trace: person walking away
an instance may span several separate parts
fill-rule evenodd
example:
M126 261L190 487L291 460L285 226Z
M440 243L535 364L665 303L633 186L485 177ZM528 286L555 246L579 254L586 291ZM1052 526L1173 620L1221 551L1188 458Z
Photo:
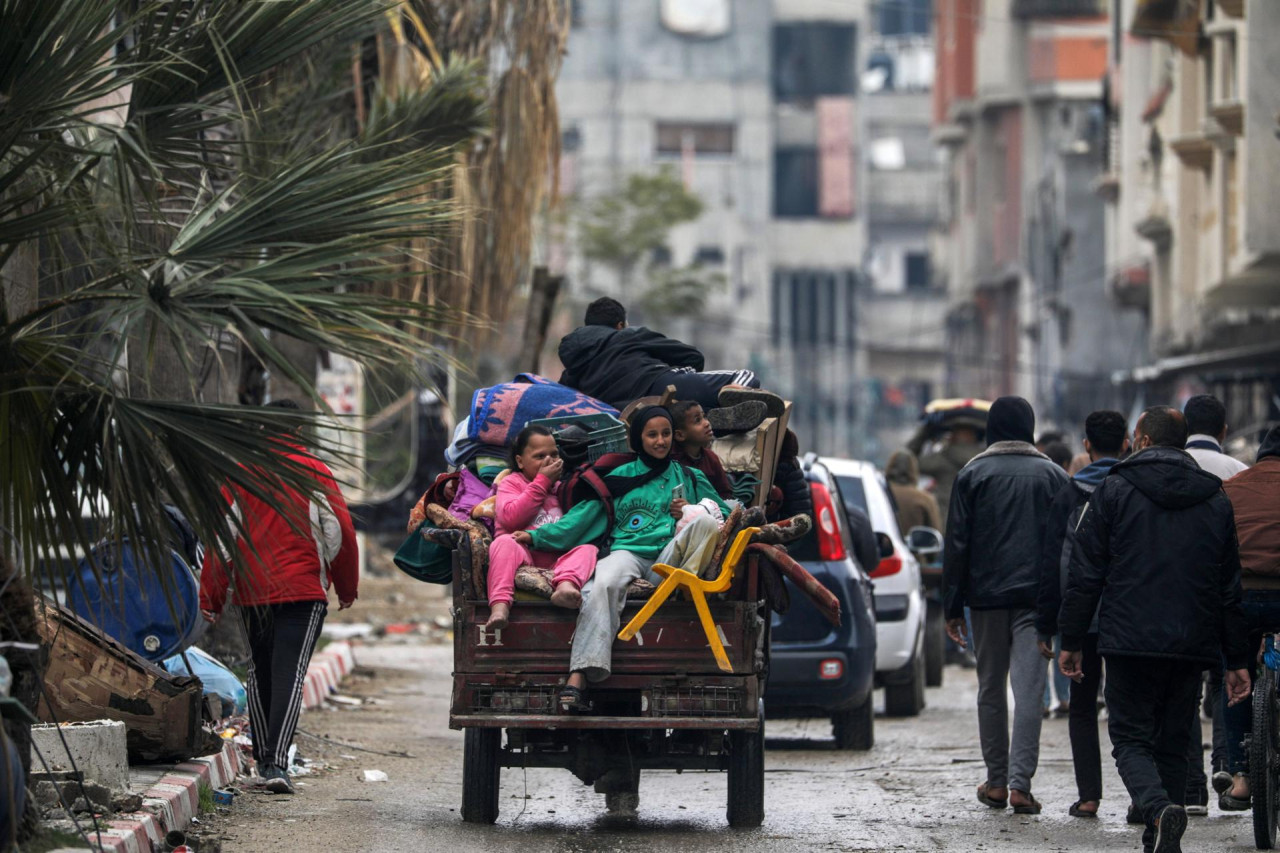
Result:
M1076 528L1091 496L1130 446L1124 415L1114 411L1095 411L1086 418L1084 448L1091 462L1060 489L1050 508L1040 560L1040 582L1036 621L1039 648L1042 654L1051 660L1058 675L1064 678L1055 659L1055 638L1060 648L1058 616L1067 581ZM1069 683L1068 727L1078 798L1068 811L1072 817L1095 818L1102 795L1102 771L1098 725L1098 699L1103 671L1097 648L1098 628L1095 614L1083 639L1082 658L1083 680Z
M959 473L969 461L983 451L982 434L977 427L959 423L949 429L942 447L935 451L924 453L924 446L931 434L929 423L921 426L907 444L907 449L917 456L920 474L934 480L934 494L938 504L942 525L948 522L949 507L954 483Z
M1157 853L1178 853L1188 818L1184 806L1188 768L1187 746L1203 670L1225 656L1229 704L1238 704L1249 695L1248 649L1241 600L1240 564L1232 506L1216 477L1200 469L1184 449L1188 428L1181 412L1164 406L1146 409L1135 426L1134 455L1115 466L1092 495L1078 525L1059 622L1062 635L1061 671L1078 682L1084 678L1083 649L1094 615L1098 612L1098 652L1105 661L1109 731L1119 775L1144 817L1143 849Z
M241 609L251 653L247 683L254 760L268 791L284 794L295 793L288 776L288 756L300 714L306 671L326 614L329 585L336 589L340 610L351 607L358 595L358 546L348 509L330 468L295 443L280 440L279 453L295 468L307 470L316 482L316 493L308 495L284 488L267 501L235 487L223 489L231 514L240 524L233 599ZM207 549L200 579L200 608L205 619L216 624L225 605L231 578L231 556ZM281 399L268 405L297 410L296 402Z
M1280 630L1280 425L1269 430L1259 450L1256 465L1229 478L1223 485L1234 511L1242 568L1243 602L1249 650L1259 649L1264 634ZM1251 705L1235 705L1223 713L1227 754L1227 771L1232 777L1220 792L1219 806L1226 811L1248 810L1251 806L1247 759L1243 743L1252 728ZM1251 654L1248 664L1251 676L1256 673L1256 659ZM1219 786L1219 777L1215 773L1215 788Z
M1183 410L1189 433L1185 448L1201 468L1225 481L1248 468L1246 464L1226 454L1222 447L1228 431L1225 407L1216 397L1207 394L1194 396L1188 399Z
M1190 397L1182 409L1190 433L1185 447L1201 468L1225 481L1249 467L1243 463L1225 454L1221 448L1228 431L1225 406L1214 396L1205 394ZM1212 716L1213 746L1211 754L1212 769L1217 780L1215 789L1220 795L1228 780L1224 718L1219 706L1222 693L1222 677L1219 665L1208 671L1209 704ZM1188 756L1191 763L1187 804L1189 814L1207 815L1209 781L1204 770L1203 732L1198 715L1193 725L1192 739L1188 747Z
M628 327L624 305L609 297L600 297L587 307L583 325L562 339L557 350L564 368L559 383L603 401L620 410L641 397L662 395L668 386L676 386L676 399L698 401L712 419L714 427L723 433L731 430L741 416L732 407L745 401L756 400L766 403L768 417L779 417L783 412L783 401L777 395L760 390L760 383L753 371L745 369L706 372L704 355L696 348L643 327Z
M886 478L895 503L895 516L902 535L906 537L910 529L917 526L925 526L941 531L942 527L941 512L936 498L918 487L920 476L918 461L914 453L906 449L896 451L891 455L885 469Z
M498 534L491 543L488 587L490 614L485 627L489 630L506 627L514 594L514 582L517 571L524 566L553 569L551 604L576 610L581 604L581 590L595 569L598 548L591 544L578 545L562 553L531 550L513 538L516 531L536 528L562 518L563 513L554 491L564 468L552 432L544 426L530 425L521 430L512 446L508 462L510 471L498 484L495 505L495 521Z
M1042 807L1031 793L1031 782L1037 768L1046 670L1036 643L1035 615L1039 581L1038 559L1042 550L1045 524L1054 497L1067 480L1066 473L1033 447L1035 417L1030 403L1019 397L1003 397L991 404L987 426L988 449L971 460L956 478L947 525L943 583L944 605L950 637L960 645L966 644L965 606L970 607L974 649L977 661L979 734L988 778L977 788L978 800L997 810L1012 805L1017 814L1038 814ZM1012 743L1008 723L1007 689L1011 682L1015 700Z

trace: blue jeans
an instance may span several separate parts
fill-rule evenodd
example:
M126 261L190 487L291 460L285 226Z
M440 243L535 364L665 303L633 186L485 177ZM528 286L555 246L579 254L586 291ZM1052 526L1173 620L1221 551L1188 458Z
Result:
M1243 605L1251 650L1257 650L1263 634L1280 631L1280 590L1245 590L1243 600ZM1224 688L1221 706L1226 734L1227 770L1233 774L1247 772L1247 753L1243 743L1245 736L1251 731L1252 717L1252 702L1244 701L1233 707L1228 707ZM1256 658L1251 651L1249 662L1250 674L1256 679Z

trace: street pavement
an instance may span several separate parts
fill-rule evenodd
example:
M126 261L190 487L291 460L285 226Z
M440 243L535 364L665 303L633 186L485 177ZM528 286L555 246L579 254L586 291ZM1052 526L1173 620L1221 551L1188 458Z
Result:
M503 770L500 818L494 827L470 826L460 821L462 735L446 728L452 654L449 645L380 644L359 648L356 661L374 673L345 685L343 691L375 700L354 710L307 712L301 722L300 751L329 763L331 769L301 778L294 798L245 792L226 817L214 818L226 853L268 851L504 851L583 853L590 851L876 851L1140 851L1140 829L1123 822L1127 801L1109 756L1105 757L1105 796L1099 820L1073 819L1065 814L1075 795L1065 718L1045 720L1035 793L1046 809L1036 818L991 811L976 801L973 791L984 775L976 740L975 680L971 671L948 667L945 687L928 691L928 707L917 719L876 718L876 748L864 753L834 751L827 721L768 721L766 823L756 830L730 830L725 823L725 775L717 773L650 772L641 778L639 821L627 826L610 822L601 797L564 770ZM1192 818L1185 850L1253 850L1250 815L1220 813L1214 805L1208 818ZM365 768L385 771L388 783L359 781Z

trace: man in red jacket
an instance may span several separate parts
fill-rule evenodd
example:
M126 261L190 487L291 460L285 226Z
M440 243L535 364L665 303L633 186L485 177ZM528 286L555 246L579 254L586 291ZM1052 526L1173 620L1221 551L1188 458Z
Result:
M358 595L358 547L348 509L329 467L297 446L281 444L281 451L290 461L311 471L323 494L313 497L288 489L275 496L276 509L240 489L223 489L231 513L243 526L239 540L240 568L234 579L233 601L241 607L251 652L247 688L255 762L267 789L276 793L294 793L287 773L289 752L301 708L305 674L325 616L330 582L336 587L340 609L349 608ZM228 593L230 554L217 555L212 548L206 554L201 578L200 605L204 617L212 623L219 619ZM283 399L271 405L297 410L297 404Z

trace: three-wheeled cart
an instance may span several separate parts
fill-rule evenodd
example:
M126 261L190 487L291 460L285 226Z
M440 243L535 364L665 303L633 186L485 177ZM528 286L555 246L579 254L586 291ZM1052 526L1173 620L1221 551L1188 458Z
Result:
M631 641L614 641L611 677L589 687L590 713L562 714L556 700L567 675L577 613L540 601L516 600L506 628L486 631L488 604L475 596L466 549L454 551L454 677L449 726L465 730L462 815L467 822L493 823L499 813L499 779L502 768L564 768L605 795L610 808L635 802L640 774L644 770L727 771L727 820L732 827L758 827L764 818L764 736L763 693L767 675L770 621L761 592L758 557L750 552L737 563L731 588L709 601L711 617L732 671L719 667L692 601L671 598L664 602ZM768 492L786 417L770 420L759 436L761 490L757 502ZM646 601L630 598L619 622L625 627ZM713 566L704 574L716 578L722 566Z

